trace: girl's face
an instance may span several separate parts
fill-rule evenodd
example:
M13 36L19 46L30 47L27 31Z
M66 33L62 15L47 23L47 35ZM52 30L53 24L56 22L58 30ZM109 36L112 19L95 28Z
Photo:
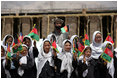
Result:
M5 54L5 49L4 51L3 47L1 47L1 56L2 58Z
M91 55L91 53L90 49L88 49L84 52L86 57L90 57Z
M28 52L28 49L25 47L23 47L23 52L22 50L21 55L26 56Z
M11 45L13 40L12 37L8 38L7 41L8 45Z
M50 49L50 44L47 40L46 42L44 42L43 48L45 53L48 53Z
M66 52L70 52L71 48L71 45L68 41L66 44L65 42L64 48Z
M26 38L25 42L23 43L25 44L29 47L30 47L31 41L30 40Z
M95 42L98 43L100 43L102 39L102 35L99 33L97 34L96 34L95 38Z

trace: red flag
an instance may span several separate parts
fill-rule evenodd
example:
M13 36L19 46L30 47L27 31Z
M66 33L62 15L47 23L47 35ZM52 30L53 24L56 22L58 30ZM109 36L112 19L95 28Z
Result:
M32 32L36 34L38 34L37 29L34 27L31 32L32 34Z
M109 34L106 38L106 41L110 41L113 45L114 43L110 35Z
M83 46L80 42L79 45L78 49L81 53L82 52L84 48L84 44Z
M88 40L89 40L88 37L87 33L86 35L85 33L85 39Z
M52 44L53 47L56 48L58 47L56 47L56 43L55 40Z
M15 46L15 43L13 43L13 46Z
M10 52L10 45L7 44L7 52Z
M113 58L113 54L111 50L108 48L106 48L104 52L105 53L111 57L112 58Z
M39 38L38 33L36 27L36 25L34 25L34 27L30 33L27 35L34 39L38 41L39 41Z
M19 39L22 43L23 41L23 35L20 31Z
M55 40L52 44L52 46L56 51L58 54L59 52L57 48Z

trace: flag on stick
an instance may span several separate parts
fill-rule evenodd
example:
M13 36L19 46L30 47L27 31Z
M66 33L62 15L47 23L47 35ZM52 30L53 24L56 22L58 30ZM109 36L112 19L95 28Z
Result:
M106 37L105 41L109 41L110 42L114 45L114 43L110 35L110 34Z
M10 59L11 59L11 56L10 45L7 44L7 58Z
M69 32L69 25L62 27L61 30L62 33Z
M55 40L52 44L53 49L55 49L58 54L59 52L57 48Z
M85 47L84 44L85 43L81 40L83 39L80 39L78 49L78 53L77 55L79 58L82 54Z
M101 58L107 62L111 62L111 60L113 57L113 53L107 46L101 56Z
M33 27L32 31L27 35L34 39L38 41L39 41L39 38L38 33L36 28L36 24L34 24L34 29Z
M87 34L86 33L83 40L85 45L90 46L90 44L89 39Z

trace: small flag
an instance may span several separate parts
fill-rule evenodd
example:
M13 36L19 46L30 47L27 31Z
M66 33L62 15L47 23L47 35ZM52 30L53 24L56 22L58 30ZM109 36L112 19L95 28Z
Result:
M101 59L102 57L104 61L105 60L107 62L111 62L111 60L113 57L113 53L107 46L101 56Z
M77 50L78 52L78 37L75 37L73 40L73 52L74 54Z
M106 41L110 41L113 45L114 43L110 35L109 34L106 38Z
M13 53L17 53L18 49L18 44L13 43L12 49Z
M69 25L68 25L66 26L65 26L61 28L61 32L64 33L69 31Z
M19 45L18 50L18 51L22 52L23 50L23 49L22 45Z
M81 38L79 42L78 52L77 56L80 57L82 55L84 48L85 48L84 43Z
M23 41L23 35L20 31L19 39L22 44Z
M7 58L10 59L11 59L11 56L10 45L7 44Z
M38 41L39 41L39 38L38 33L36 28L36 24L34 24L34 29L33 27L32 31L27 35L34 39Z
M55 40L52 44L52 46L56 51L58 54L59 52L57 48Z
M16 44L12 46L13 53L17 53L18 51L22 52L23 48L21 44L20 45Z
M22 44L21 40L19 39L19 35L17 34L18 39L17 40L17 44Z
M15 41L13 44L14 47L15 43Z
M83 40L85 45L90 46L90 44L89 39L87 34L85 34L85 36Z

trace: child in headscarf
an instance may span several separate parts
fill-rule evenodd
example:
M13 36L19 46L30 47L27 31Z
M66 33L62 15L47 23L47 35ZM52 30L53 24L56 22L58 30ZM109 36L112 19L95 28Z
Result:
M90 46L92 49L92 56L94 59L98 59L102 52L103 52L102 49L102 44L103 40L102 35L100 31L96 31L93 33L93 37L92 44Z
M52 54L53 50L51 47L51 44L49 40L47 39L45 39L42 44L41 49L38 56L38 64L37 77L42 78L53 78L54 76L54 66L53 53Z
M99 59L99 64L98 62L99 67L98 65L99 69L99 74L100 72L99 77L104 78L111 78L112 77L113 79L114 75L114 62L113 64L114 61L112 57L111 62L107 62L100 58ZM113 46L111 42L107 41L106 40L103 44L102 48L104 51L107 46L113 53Z
M6 35L3 39L3 44L2 44L4 47L6 52L9 44L10 47L11 56L13 56L14 55L12 51L12 47L14 42L14 40L13 36L8 34L9 35ZM15 61L13 60L6 59L10 62L6 62L9 64L9 68L8 66L10 74L12 78L17 78L18 76L17 72L17 68L15 66Z
M27 45L28 49L28 56L31 58L30 63L31 63L29 73L32 74L27 77L34 78L36 77L37 68L36 70L36 67L35 59L38 55L38 50L36 46L36 42L34 42L34 47L33 47L32 43L33 45L32 40L29 36L24 36L23 40L23 44Z
M11 61L6 58L6 53L5 49L3 45L1 45L1 78L10 78L11 76L9 72L10 66L9 67L8 62L9 62Z
M31 64L30 63L31 58L29 58L28 53L28 47L24 44L22 44L23 48L23 50L20 54L19 57L18 61L19 59L18 63L19 63L18 73L21 78L28 78L29 75L32 75L30 74L29 73L29 69Z
M78 77L81 78L94 78L94 69L95 63L94 65L95 61L92 59L91 54L92 49L90 47L86 46L84 49L83 53L79 58L79 60L78 58L76 63L77 65Z
M14 42L14 40L13 36L8 34L9 35L7 35L3 38L3 42L2 45L4 46L5 50L6 52L7 50L7 45L10 45L10 50L12 50L12 46Z
M70 40L72 44L72 52L74 52L74 57L73 55L74 59L72 64L74 68L74 69L71 75L72 78L77 78L78 74L77 72L78 72L76 68L77 68L76 64L77 66L76 62L77 63L76 61L77 55L73 50L74 46L73 42L74 43L75 43L74 39L75 41L75 38L77 43L78 42L77 39L79 40L79 37L76 35L72 35L74 36L71 36ZM75 48L79 49L78 48L78 47ZM77 46L77 44L75 45L76 46ZM76 50L76 52L77 52L77 51Z
M93 33L93 37L92 44L90 44L90 46L92 50L91 57L92 55L92 57L95 61L95 77L99 78L100 77L99 73L100 75L99 70L99 64L98 66L99 61L98 60L103 51L102 48L103 40L102 35L100 31L96 31Z
M51 43L52 44L55 40L57 48L59 52L62 52L62 48L57 44L57 39L55 35L56 34L49 34L47 37L47 39L49 39Z
M63 41L62 50L62 52L56 57L61 60L60 61L59 63L59 60L57 64L61 65L60 66L60 77L63 78L70 78L71 76L71 74L73 70L72 62L73 60L73 55L71 50L72 48L72 44L70 40L67 39Z

